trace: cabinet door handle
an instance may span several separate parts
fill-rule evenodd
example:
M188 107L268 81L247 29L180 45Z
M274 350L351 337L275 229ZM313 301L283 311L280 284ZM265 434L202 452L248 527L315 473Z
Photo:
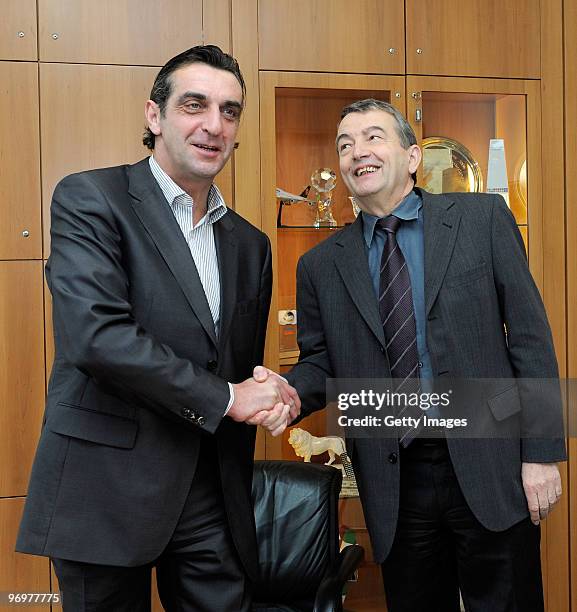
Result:
M422 120L422 109L418 108L415 111L415 121L417 122L421 122Z

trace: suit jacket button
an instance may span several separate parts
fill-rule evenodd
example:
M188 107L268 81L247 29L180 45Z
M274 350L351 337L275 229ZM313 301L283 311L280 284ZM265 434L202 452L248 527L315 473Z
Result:
M202 426L205 422L205 418L203 416L199 416L198 418L197 416L196 423L200 426Z
M188 418L190 411L187 407L181 409L181 415Z
M216 360L209 360L207 363L207 367L208 371L213 372L215 372L218 366L218 364Z
M389 463L394 464L396 464L398 460L398 458L397 453L393 452L389 454L388 459Z

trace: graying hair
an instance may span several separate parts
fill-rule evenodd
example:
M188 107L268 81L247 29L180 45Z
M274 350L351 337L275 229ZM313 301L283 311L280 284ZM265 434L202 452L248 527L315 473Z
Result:
M401 144L404 149L408 149L412 145L417 144L417 140L414 131L403 115L393 106L386 102L372 98L368 98L353 103L344 107L341 113L341 120L347 115L354 112L365 112L373 110L383 111L391 115L395 120L395 128Z

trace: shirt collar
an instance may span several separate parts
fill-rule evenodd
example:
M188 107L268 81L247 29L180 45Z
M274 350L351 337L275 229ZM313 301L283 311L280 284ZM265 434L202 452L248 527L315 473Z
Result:
M422 206L422 200L419 194L413 189L400 203L394 210L392 214L397 217L405 221L417 220L419 216L419 212ZM376 225L380 218L372 215L362 210L363 233L366 244L370 248L373 238Z
M162 192L172 209L179 205L192 207L194 203L190 195L185 192L180 186L176 184L170 176L163 170L155 159L152 154L149 159L149 165L152 173ZM213 183L209 189L207 201L207 222L213 223L220 219L227 212L227 208L223 197L216 185Z

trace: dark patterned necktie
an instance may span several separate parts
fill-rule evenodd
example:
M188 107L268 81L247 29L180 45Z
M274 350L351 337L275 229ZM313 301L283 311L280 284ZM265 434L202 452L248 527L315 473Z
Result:
M397 379L394 391L401 393L418 393L420 389L419 372L419 360L416 337L416 325L409 272L405 259L397 242L396 233L401 224L401 220L392 215L378 221L380 227L385 231L387 236L381 260L380 275L379 306L392 378ZM401 428L399 438L400 444L405 447L409 445L420 429L408 426ZM402 405L396 417L411 417L420 418L424 412L417 406Z

